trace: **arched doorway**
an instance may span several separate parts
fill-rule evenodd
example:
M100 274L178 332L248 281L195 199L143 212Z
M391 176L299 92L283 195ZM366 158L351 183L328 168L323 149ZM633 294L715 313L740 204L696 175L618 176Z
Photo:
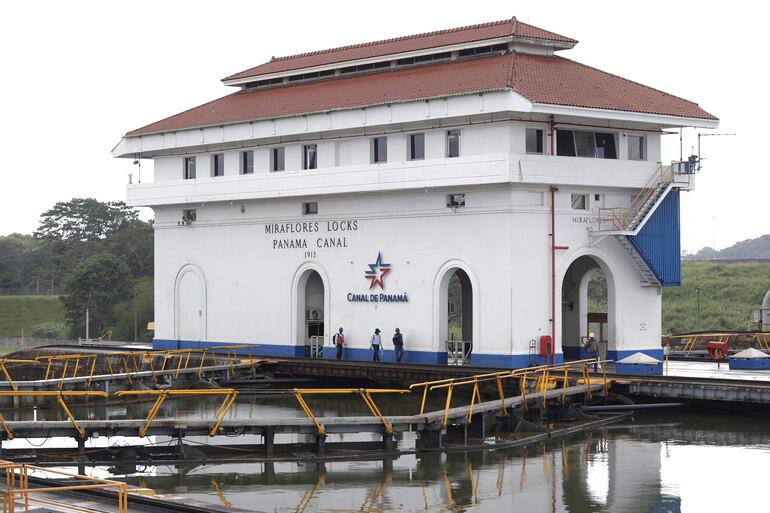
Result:
M206 339L206 323L207 319L206 304L206 285L204 276L200 269L192 265L186 265L179 272L176 279L174 300L175 310L175 338L178 342L185 341L200 341Z
M474 338L474 318L473 287L469 276L463 269L455 268L447 273L446 284L446 298L443 304L447 319L442 323L444 327L443 338L446 342L449 364L461 365L470 361L472 355Z
M614 282L608 266L600 258L590 255L584 255L575 259L570 265L564 275L561 290L561 345L565 360L573 360L589 357L583 346L590 333L594 334L599 343L600 357L606 358L607 350L615 347L614 297L615 299Z
M296 286L296 321L296 341L298 348L297 354L301 356L317 358L323 357L323 349L326 335L327 303L327 293L323 277L315 268L308 268L300 273Z

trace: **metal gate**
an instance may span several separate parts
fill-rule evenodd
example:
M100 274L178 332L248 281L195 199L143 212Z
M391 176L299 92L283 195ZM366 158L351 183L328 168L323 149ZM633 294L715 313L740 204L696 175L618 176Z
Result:
M305 356L311 358L323 358L324 341L325 337L323 336L310 336L306 343L305 350Z

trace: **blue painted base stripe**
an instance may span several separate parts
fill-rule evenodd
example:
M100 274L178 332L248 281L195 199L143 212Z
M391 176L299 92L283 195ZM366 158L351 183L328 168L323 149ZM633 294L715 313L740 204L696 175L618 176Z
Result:
M551 363L551 357L546 358L538 355L521 354L515 355L473 353L469 365L504 368L521 368ZM257 356L296 357L305 357L305 347L280 344L255 344L246 344L251 348L241 350L237 349L233 352L244 355L249 354ZM180 340L154 339L153 348L157 350L214 348L218 346L238 345L234 343ZM447 352L414 351L406 350L401 363L447 365ZM369 349L345 347L343 351L343 360L354 361L373 361L373 352ZM380 360L384 362L396 362L396 357L394 349L387 348L380 351ZM329 360L336 359L336 347L328 345L322 348L322 358ZM563 353L557 353L553 360L556 365L565 362Z

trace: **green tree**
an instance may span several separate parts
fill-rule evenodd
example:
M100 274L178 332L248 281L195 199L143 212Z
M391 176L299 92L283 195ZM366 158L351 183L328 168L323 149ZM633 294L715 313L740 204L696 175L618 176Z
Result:
M136 278L153 275L154 241L154 232L151 224L140 220L133 220L126 223L118 230L105 239L105 243L109 252L123 259L131 270L132 275Z
M144 277L137 280L133 286L133 290L125 301L115 306L115 323L113 327L113 339L127 341L152 342L153 332L147 330L147 324L154 319L154 294L153 279L149 277Z
M120 201L106 202L100 202L92 198L74 198L67 202L58 202L50 209L42 214L38 229L35 233L35 238L51 240L85 241L102 239L108 235L114 233L127 224L138 219L138 212Z
M74 336L85 336L85 312L88 307L90 316L90 333L97 336L116 323L115 305L126 300L131 295L132 289L131 271L119 257L106 253L99 253L88 258L76 266L64 279L62 285L66 296L62 296L67 322Z

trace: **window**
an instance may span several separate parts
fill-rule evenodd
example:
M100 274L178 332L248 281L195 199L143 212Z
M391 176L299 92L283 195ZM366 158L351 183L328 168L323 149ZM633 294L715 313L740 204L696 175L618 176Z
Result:
M447 133L447 158L454 158L459 157L460 153L460 146L461 130L448 130Z
M316 202L306 202L302 204L302 213L303 215L307 215L318 214L318 203Z
M615 135L611 133L598 133L594 133L596 145L596 152L595 156L598 158L613 159L617 158Z
M196 221L197 217L196 210L194 209L184 209L182 212L182 221L178 225L187 225L192 224L192 222Z
M285 167L285 147L276 147L271 149L271 171L284 171Z
M254 152L250 150L248 151L241 151L241 174L254 174Z
M372 138L372 159L373 163L378 163L387 162L387 137L384 136Z
M571 193L571 205L572 209L579 210L588 210L588 195L583 194Z
M574 133L576 156L581 157L595 157L595 145L593 133L582 131L574 131Z
M447 207L452 208L457 208L465 206L465 193L459 193L455 194L451 194L447 195Z
M303 169L317 169L317 144L309 144L303 146Z
M421 160L425 158L425 133L417 133L415 134L410 134L409 137L408 160Z
M544 154L544 132L542 129L528 128L526 130L526 153L531 154Z
M224 175L224 154L221 153L217 154L212 154L212 163L211 176L216 177Z
M630 135L627 137L628 147L628 160L645 160L644 144L645 140L644 136L636 135Z
M557 156L575 156L575 145L573 137L572 131L566 130L557 130Z
M184 157L184 162L183 179L196 179L196 157Z
M617 155L615 139L615 134L611 133L606 133L572 130L557 130L557 155L562 156L572 156L596 158L616 159Z

